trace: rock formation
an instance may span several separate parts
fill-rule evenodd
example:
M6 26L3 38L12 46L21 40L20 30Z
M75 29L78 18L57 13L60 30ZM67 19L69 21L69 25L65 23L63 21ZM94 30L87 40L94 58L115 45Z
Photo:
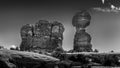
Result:
M40 20L40 21L35 24L36 25L31 25L29 24L25 25L21 28L21 32L22 42L20 46L20 49L23 51L31 51L46 52L51 52L55 49L60 46L62 46L63 34L64 30L64 26L60 23L56 21L52 23L47 22L49 21L44 20Z
M22 42L20 46L20 48L23 52L23 50L27 51L25 50L30 50L31 45L32 46L33 32L33 25L27 24L23 26L22 26L21 30L20 34L21 33Z
M76 33L74 37L74 51L81 52L88 52L92 51L91 47L92 49L91 40L91 36L87 33L86 33L85 29L88 25L89 26L91 18L90 14L85 10L83 10L75 14L75 16L73 16L72 23L73 26L76 27Z
M64 28L62 24L56 21L52 23L49 23L49 22L45 20L41 20L34 25L28 24L24 25L21 29L21 33L22 41L20 47L21 52L18 47L13 46L11 50L5 49L4 47L0 46L0 68L96 68L97 65L97 68L98 68L102 66L104 68L104 66L115 67L120 67L120 53L113 53L115 52L107 53L98 53L97 49L93 52L92 53L91 37L85 30L85 29L90 23L91 17L89 13L87 11L83 10L79 12L74 15L72 24L76 27L76 33L74 39L74 50L66 51L63 50L62 45L63 36ZM40 52L38 53L33 53L35 52ZM30 52L31 51L33 52ZM49 53L50 52L52 53ZM40 54L41 53L43 54Z
M98 68L100 64L100 68L102 66L118 66L119 68L120 64L120 61L119 63L120 57L120 53L103 53L87 52L71 53L61 53L61 57L63 58L62 60L46 55L36 53L32 52L18 51L14 50L0 49L0 68L75 68L73 67L77 68L75 67L80 68L78 67L83 68L81 67L85 68L89 68L91 67L92 68L92 66L98 66ZM61 51L61 49L59 50L59 49L58 47L57 51L60 51ZM89 65L90 67L88 67Z
M30 52L20 51L10 50L4 49L0 49L0 68L55 68L56 64L59 60L59 59L49 56L41 54Z

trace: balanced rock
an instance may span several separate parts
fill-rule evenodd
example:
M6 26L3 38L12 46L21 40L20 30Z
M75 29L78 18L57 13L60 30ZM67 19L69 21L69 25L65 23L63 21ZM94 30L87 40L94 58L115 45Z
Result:
M73 26L76 27L76 33L74 37L74 49L73 47L74 51L81 52L88 52L92 51L91 47L92 49L91 41L91 37L87 32L86 34L85 29L88 25L89 26L91 18L90 14L85 10L81 10L81 11L77 13L73 16L72 23Z

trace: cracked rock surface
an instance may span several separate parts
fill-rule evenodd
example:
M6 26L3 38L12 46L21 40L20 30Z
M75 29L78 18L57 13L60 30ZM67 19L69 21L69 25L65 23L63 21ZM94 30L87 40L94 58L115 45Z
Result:
M20 51L10 50L4 49L0 49L0 68L46 68L50 68L50 66L55 66L56 62L60 61L59 60L59 59L49 56L41 54L30 52ZM47 66L47 65L51 65L48 67Z

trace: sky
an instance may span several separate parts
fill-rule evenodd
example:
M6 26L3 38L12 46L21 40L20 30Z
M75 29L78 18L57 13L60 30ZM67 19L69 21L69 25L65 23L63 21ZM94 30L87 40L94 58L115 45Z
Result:
M75 28L72 25L72 18L77 11L78 13L81 9L85 9L89 10L90 8L99 7L103 7L102 2L101 0L20 0L1 0L0 3L0 45L4 46L4 47L8 48L12 45L14 45L19 46L21 42L20 31L20 29L23 25L28 24L35 24L37 21L42 20L47 20L51 22L56 21L57 21L61 22L64 26L65 27L64 36L63 45L62 45L65 50L69 50L73 48L73 41L75 32ZM116 52L120 52L120 14L118 13L105 13L97 11L92 10L90 13L92 17L90 26L87 27L87 31L92 37L92 47L93 49L97 49L101 52L108 52L112 50L113 50ZM110 0L110 3L116 4L117 3L112 0ZM118 4L117 6L119 6Z

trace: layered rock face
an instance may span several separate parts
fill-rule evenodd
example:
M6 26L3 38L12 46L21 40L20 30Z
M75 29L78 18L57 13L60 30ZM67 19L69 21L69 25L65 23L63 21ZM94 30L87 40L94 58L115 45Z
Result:
M74 15L72 20L72 24L75 28L76 26L76 32L74 38L74 51L81 52L88 52L92 51L91 38L91 37L85 30L86 27L89 26L91 18L90 14L85 10L83 10L79 12Z
M62 46L63 34L64 30L64 26L60 23L56 21L52 23L47 22L49 21L43 20L41 20L34 25L29 25L31 24L24 25L21 29L21 33L22 41L20 47L21 50L24 51L36 51L36 50L41 52L42 51L51 52L56 48L60 46Z

